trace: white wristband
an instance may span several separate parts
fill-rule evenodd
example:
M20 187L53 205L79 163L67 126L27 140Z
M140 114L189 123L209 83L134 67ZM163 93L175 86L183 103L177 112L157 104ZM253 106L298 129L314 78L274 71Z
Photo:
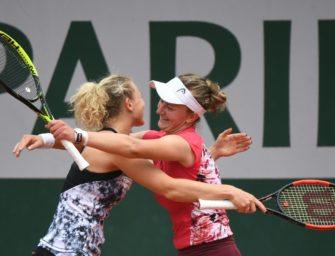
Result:
M40 136L42 138L43 142L43 147L41 148L51 148L53 147L55 143L55 139L53 135L50 133L44 133L37 135Z
M87 145L88 139L88 132L83 130L79 128L76 128L74 129L75 133L75 139L74 143L77 144L81 144L81 143L85 146Z

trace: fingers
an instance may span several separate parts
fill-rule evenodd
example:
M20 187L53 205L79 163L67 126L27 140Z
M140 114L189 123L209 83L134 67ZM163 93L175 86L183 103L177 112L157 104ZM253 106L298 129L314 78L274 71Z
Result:
M155 85L154 82L150 81L152 82L149 82L149 86L150 88L155 89Z
M254 213L258 210L259 210L263 213L266 213L267 211L267 210L263 203L256 198L254 196L247 204L239 209L237 210L241 213L250 214Z
M247 142L240 143L236 145L236 149L238 152L242 152L247 151L250 147L250 146L252 143L251 139L250 141L245 141Z
M43 142L41 138L39 136L33 135L24 135L20 141L15 145L12 151L13 154L17 157L19 157L22 151L26 148L29 150L32 150L39 147L43 146Z
M249 214L251 213L255 213L258 207L259 207L261 211L262 211L266 210L263 204L253 195L240 189L236 188L235 187L234 194L232 200L233 204L236 206L236 210L241 213Z
M234 141L235 141L236 149L237 150L240 152L241 152L245 151L249 149L251 144L252 144L252 140L251 137L246 134L244 134L240 133L242 134L236 134L230 135L231 137L230 139Z
M224 131L220 134L215 142L212 146L211 148L211 152L212 156L215 156L214 159L217 159L223 156L228 157L226 156L231 156L236 154L242 152L249 150L251 143L252 145L252 140L250 136L249 136L245 133L239 133L231 134L233 128L229 128Z
M14 147L12 151L13 154L17 157L19 157L22 150L20 147L20 145L18 142Z
M47 130L48 128L50 132L56 137L55 135L61 133L61 132L64 128L65 124L62 120L53 120L49 122L46 126Z
M46 128L49 129L49 130L57 140L67 140L73 142L74 142L75 138L75 134L73 129L65 122L61 120L53 120L46 125Z
M255 203L253 200L249 202L238 208L237 211L241 213L247 214L251 214L256 212L257 208Z
M263 204L263 203L258 200L259 199L254 198L245 206L240 208L239 211L240 213L251 214L256 212L258 208L262 213L266 213L267 211L266 207Z
M236 141L236 143L241 144L251 144L252 142L252 140L250 136L245 133L239 133L235 134L231 134L230 136L230 139Z
M267 211L267 210L263 203L261 202L257 199L256 199L255 203L258 209L264 213L268 212Z
M229 128L223 131L223 132L219 134L219 137L225 137L231 134L232 130L232 128Z
M13 154L17 157L19 157L22 151L26 148L27 144L27 141L26 143L24 136L21 141L17 143L12 151Z

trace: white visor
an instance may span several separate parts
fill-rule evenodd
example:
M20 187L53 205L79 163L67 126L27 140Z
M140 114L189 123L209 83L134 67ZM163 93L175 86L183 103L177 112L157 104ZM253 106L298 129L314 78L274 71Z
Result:
M176 77L166 83L164 83L156 81L152 81L151 80L150 85L155 88L160 98L164 101L168 103L174 104L185 105L191 110L196 113L200 116L204 114L206 111L198 102L193 96L190 91L189 91L178 77Z

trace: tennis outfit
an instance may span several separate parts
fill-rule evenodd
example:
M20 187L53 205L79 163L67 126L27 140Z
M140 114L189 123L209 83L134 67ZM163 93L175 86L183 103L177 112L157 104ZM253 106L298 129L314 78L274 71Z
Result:
M117 171L106 173L97 173L91 172L86 169L80 171L76 163L73 163L66 179L53 220L46 235L39 242L35 255L77 256L97 256L101 255L101 247L105 241L103 230L104 221L108 216L112 208L122 200L131 186L132 180L125 175L121 171Z
M208 255L214 256L213 249L219 249L221 256L223 251L229 255L240 255L237 247L232 237L233 233L229 224L229 219L224 209L213 209L199 210L199 203L180 203L169 200L157 194L155 196L157 200L168 212L173 224L173 230L174 236L173 240L175 248L179 250L179 255L199 255L203 256ZM177 178L181 178L199 181L212 184L221 184L220 172L215 162L209 153L200 135L195 132L195 128L191 127L177 134L188 142L195 156L195 164L191 167L187 168L174 161L169 161L155 160L154 164L172 177ZM148 131L143 138L146 139L152 139L161 138L167 134L163 131ZM234 253L227 253L229 247ZM210 250L205 248L210 246Z

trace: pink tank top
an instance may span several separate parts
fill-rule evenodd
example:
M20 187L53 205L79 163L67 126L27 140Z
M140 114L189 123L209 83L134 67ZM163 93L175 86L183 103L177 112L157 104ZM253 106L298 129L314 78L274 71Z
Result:
M233 234L229 225L229 221L225 209L215 210L200 210L198 203L182 203L171 201L160 195L155 195L157 200L168 212L173 223L174 243L176 249L182 249L190 246L209 242L228 237ZM193 166L189 168L185 168L177 162L156 160L154 164L172 177L177 178L181 178L199 181L212 184L221 184L220 173L215 162L207 150L200 135L196 134L194 126L185 130L178 134L188 142L195 156L195 162ZM148 131L143 138L146 139L152 139L159 138L167 134L162 131Z

